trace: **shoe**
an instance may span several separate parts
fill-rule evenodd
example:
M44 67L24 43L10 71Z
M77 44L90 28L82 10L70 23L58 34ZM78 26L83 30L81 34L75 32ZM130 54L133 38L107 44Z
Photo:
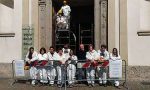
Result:
M72 86L74 85L69 85L70 88L74 87Z
M61 88L63 86L60 84L58 84L58 87Z
M104 87L107 87L106 83L105 85L104 83Z
M49 84L49 86L54 86L54 84Z
M35 86L35 80L32 80L31 84L33 85L31 86Z
M93 87L96 85L93 83L90 85Z
M118 89L122 89L118 86L114 86Z
M88 84L88 85L91 89L92 85L89 83Z

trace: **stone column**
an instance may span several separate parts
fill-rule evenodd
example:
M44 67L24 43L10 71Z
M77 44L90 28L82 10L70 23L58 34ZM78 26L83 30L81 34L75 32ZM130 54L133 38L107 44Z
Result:
M108 10L107 9L108 5L107 2L108 4L107 0L101 0L99 4L100 4L100 45L105 44L103 45L107 45L107 30L108 22L107 24L108 20L108 15L107 17Z
M49 48L52 44L52 0L47 0L46 3L46 48L49 49Z
M52 44L52 1L50 0L42 0L40 1L39 2L39 34L40 38L39 39L40 41L39 46L41 47L45 47L47 50Z
M100 0L94 0L94 24L95 22L94 31L94 39L95 49L99 49L100 43L100 5L99 4Z

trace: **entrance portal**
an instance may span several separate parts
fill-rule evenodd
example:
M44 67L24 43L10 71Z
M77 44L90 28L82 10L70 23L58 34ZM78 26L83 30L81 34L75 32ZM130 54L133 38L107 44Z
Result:
M69 2L68 3L71 8L71 13L70 24L70 28L69 30L71 31L70 36L70 41L69 39L70 43L68 44L70 44L70 48L74 50L75 51L79 49L79 45L80 43L85 44L85 49L89 49L86 47L90 44L94 44L94 0L69 0ZM54 31L56 31L55 18L53 21L53 42L57 49L59 47L63 47L64 44L68 43L67 40L68 39L63 38L59 38L57 37L61 36L59 33L59 35ZM53 10L54 12L53 17L56 17L56 13L58 12L62 5L63 0L52 0L53 6ZM63 33L62 35L65 36Z

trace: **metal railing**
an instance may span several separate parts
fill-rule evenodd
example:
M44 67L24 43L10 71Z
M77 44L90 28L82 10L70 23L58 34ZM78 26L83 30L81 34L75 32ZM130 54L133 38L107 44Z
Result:
M28 76L29 77L26 77L26 73L24 76L20 77L16 76L15 72L16 74L15 68L16 70L15 61L16 61L18 60L13 60L12 63L12 70L13 74L12 74L13 76L12 77L14 81L12 84L12 85L16 83L17 81L22 80L38 80L36 81L45 80L41 78L40 78L39 74L39 70L44 69L46 70L46 74L47 74L47 70L52 69L50 68L54 68L56 71L56 75L54 80L51 81L54 81L55 83L61 81L61 85L65 86L60 88L60 89L63 88L66 90L67 89L67 85L70 80L71 81L75 82L73 83L75 84L80 81L88 82L87 78L83 79L78 80L80 79L76 77L72 79L72 78L69 80L68 79L69 77L68 68L70 65L70 64L75 66L76 70L75 68L75 74L79 75L78 74L80 73L77 74L79 66L78 68L77 65L78 64L82 62L83 64L80 68L85 68L85 69L87 73L87 68L94 67L95 72L94 76L95 74L95 78L91 80L96 81L99 81L98 77L99 77L96 72L97 71L97 67L99 65L103 63L97 64L98 65L96 66L92 66L92 63L88 62L89 63L89 67L88 64L87 67L85 67L87 63L87 61L83 60L68 60L63 64L58 60L48 60L46 64L41 66L39 63L37 65L33 66L31 66L37 68L38 72L37 77L38 78L34 79ZM108 77L105 79L101 79L104 80L109 81L113 80L114 81L116 80L121 81L123 82L123 86L126 88L129 88L125 85L127 85L127 68L126 70L127 66L126 68L127 65L125 60L122 60L122 78L116 79L114 78L110 78L109 75L109 65L104 67L106 68L106 73ZM61 80L58 80L58 72L57 67L59 66L61 70ZM50 78L49 80L47 76L46 79L47 77L47 81L50 81ZM21 61L25 62L24 60ZM99 66L102 67L104 66ZM52 63L53 61L53 65ZM90 80L92 79L88 79Z

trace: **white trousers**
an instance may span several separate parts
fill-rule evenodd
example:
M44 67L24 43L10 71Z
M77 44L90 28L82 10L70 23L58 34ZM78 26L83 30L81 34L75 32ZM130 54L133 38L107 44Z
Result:
M86 69L86 73L87 79L88 84L94 84L95 74L95 69L92 67L90 67Z
M56 69L53 67L51 67L47 69L47 73L49 81L49 84L54 84L54 82L56 75Z
M30 73L30 77L32 80L32 84L35 84L36 78L37 80L38 71L36 67L31 67L29 71Z
M107 82L106 78L107 80L106 68L102 67L98 67L97 70L99 78L99 83L102 84L106 84Z
M67 68L67 74L68 84L71 84L75 82L75 79L76 69L75 65L71 64L69 64Z
M39 68L40 80L40 82L44 83L48 83L48 81L47 76L48 78L47 72L45 68Z
M62 76L61 77L62 73L61 66L58 66L56 67L57 71L57 80L58 78L57 84L61 84Z

